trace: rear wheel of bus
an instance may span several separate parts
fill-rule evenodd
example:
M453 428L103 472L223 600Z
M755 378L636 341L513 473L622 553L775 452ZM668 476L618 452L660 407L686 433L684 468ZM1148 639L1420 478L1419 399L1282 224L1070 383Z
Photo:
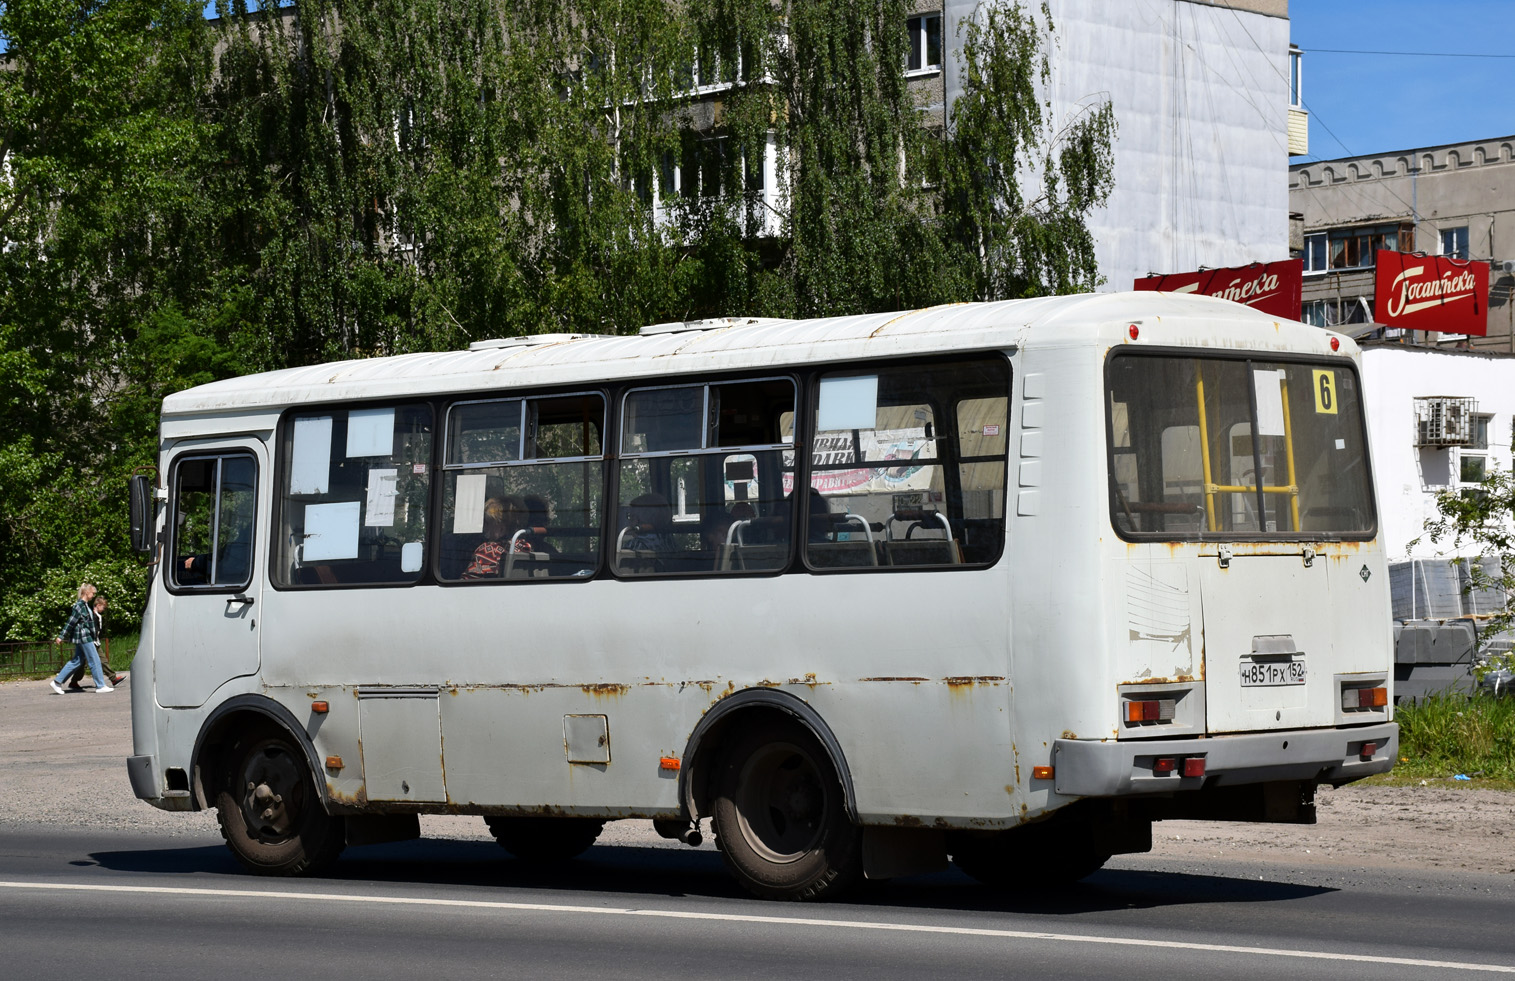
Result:
M728 867L746 889L765 898L809 900L839 894L861 876L861 830L848 819L840 780L820 742L800 723L788 720L760 724L736 740L724 757L717 779L712 818L718 847Z
M268 875L295 875L307 873L335 861L345 845L344 821L324 812L302 749L286 733L265 727L238 737L222 758L228 763L216 801L219 827L228 846L243 866L254 873Z

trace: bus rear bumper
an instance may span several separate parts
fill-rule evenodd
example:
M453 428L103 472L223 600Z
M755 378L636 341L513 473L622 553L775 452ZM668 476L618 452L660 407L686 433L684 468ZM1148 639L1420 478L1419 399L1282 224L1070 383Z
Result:
M1285 781L1337 785L1391 769L1398 755L1398 724L1390 722L1361 727L1297 730L1227 735L1198 739L1095 741L1060 739L1053 743L1054 789L1057 794L1081 797L1117 797ZM1202 759L1202 775L1184 776L1184 760ZM1175 762L1157 767L1158 760Z

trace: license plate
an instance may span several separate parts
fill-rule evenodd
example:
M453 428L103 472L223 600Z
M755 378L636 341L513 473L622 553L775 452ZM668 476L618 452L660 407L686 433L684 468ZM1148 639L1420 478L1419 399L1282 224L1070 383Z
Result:
M1292 686L1306 684L1306 669L1304 660L1269 662L1244 662L1240 667L1241 687Z

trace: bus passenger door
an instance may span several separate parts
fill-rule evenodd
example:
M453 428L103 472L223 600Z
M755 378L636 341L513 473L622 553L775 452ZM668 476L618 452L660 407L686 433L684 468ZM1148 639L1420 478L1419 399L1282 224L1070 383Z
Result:
M200 706L220 686L231 679L256 673L260 664L260 629L263 569L266 565L266 450L260 441L199 441L178 447L169 475L170 509L164 558L165 591L159 617L153 664L156 699L164 707Z

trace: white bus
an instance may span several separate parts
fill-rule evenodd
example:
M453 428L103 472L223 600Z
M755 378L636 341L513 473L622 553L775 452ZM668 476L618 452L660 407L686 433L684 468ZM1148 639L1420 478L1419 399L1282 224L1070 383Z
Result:
M169 811L216 808L229 848L254 873L297 874L334 860L344 845L416 837L420 814L477 814L518 858L545 863L582 853L611 819L649 819L661 834L697 844L706 818L732 874L759 896L810 899L856 882L957 866L985 882L1035 884L1085 877L1114 854L1148 850L1153 820L1184 818L1311 823L1315 789L1389 770L1393 760L1391 625L1355 347L1346 337L1211 298L1142 293L1040 299L805 321L729 319L648 327L637 336L550 335L478 342L468 350L326 364L218 382L167 397L161 419L161 487L134 482L134 541L158 557L132 687L134 754L127 762L135 795Z

